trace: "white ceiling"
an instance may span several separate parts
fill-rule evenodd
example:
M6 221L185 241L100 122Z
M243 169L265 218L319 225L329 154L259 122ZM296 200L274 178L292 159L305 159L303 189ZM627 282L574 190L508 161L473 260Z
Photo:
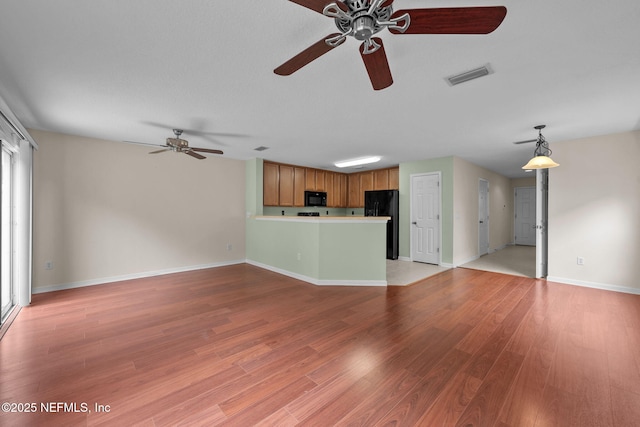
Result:
M376 168L409 161L455 155L510 177L525 176L520 168L533 153L534 144L515 145L510 142L536 138L535 124L547 124L544 134L551 146L571 139L640 129L640 3L636 0L599 1L591 0L539 1L493 0L395 0L394 9L505 5L508 11L503 24L490 35L396 35L381 31L395 84L382 91L373 91L358 51L359 42L352 39L287 78L273 74L273 69L312 44L336 31L333 20L287 0L94 0L3 0L0 16L0 93L25 127L103 139L163 144L174 126L186 129L183 136L193 146L222 149L228 157L240 159L259 157L282 162L331 169L334 161L369 155L383 156ZM489 63L496 73L451 88L443 78ZM188 130L238 135L201 136ZM252 149L260 146L271 147L260 154Z

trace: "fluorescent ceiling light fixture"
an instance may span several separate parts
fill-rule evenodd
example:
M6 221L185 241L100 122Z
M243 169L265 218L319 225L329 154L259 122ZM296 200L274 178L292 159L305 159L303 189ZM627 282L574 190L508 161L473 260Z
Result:
M377 162L381 160L381 156L372 156L368 157L360 158L350 160L342 161L334 163L336 167L342 168L367 164L373 163Z

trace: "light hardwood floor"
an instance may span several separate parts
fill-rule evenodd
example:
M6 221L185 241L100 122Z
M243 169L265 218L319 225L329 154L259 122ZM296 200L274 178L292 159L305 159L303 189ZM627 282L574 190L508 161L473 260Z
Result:
M640 426L640 296L551 283L540 280L465 269L452 269L407 287L318 287L248 265L239 265L37 295L31 306L23 309L0 343L0 401L21 404L36 403L36 413L0 413L1 426L115 426L222 425L245 426L331 425L474 426ZM45 413L40 405L49 402L76 405L79 412L65 412ZM95 404L105 405L109 412L96 412Z

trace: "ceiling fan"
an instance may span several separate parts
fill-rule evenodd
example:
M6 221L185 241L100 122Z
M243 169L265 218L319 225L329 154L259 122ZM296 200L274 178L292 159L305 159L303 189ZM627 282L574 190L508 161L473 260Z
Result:
M210 149L193 147L189 147L188 141L180 138L184 130L179 129L173 129L173 132L176 138L167 138L164 146L156 144L145 144L148 145L155 145L165 147L167 147L160 150L150 152L149 154L156 154L170 151L183 153L198 159L205 159L206 157L198 153L201 152L219 154L223 154L223 151L215 149Z
M393 0L337 0L332 2L328 0L289 0L295 3L334 19L335 24L340 32L328 35L275 69L276 74L285 76L293 73L343 43L349 35L363 42L359 50L374 90L379 90L389 87L393 81L382 39L372 36L386 27L393 34L487 34L495 30L501 23L506 15L506 8L502 6L447 8L412 9L393 11Z

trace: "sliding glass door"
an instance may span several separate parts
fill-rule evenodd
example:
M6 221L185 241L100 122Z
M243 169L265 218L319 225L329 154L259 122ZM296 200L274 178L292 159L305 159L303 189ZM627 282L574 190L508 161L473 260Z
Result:
M0 296L1 312L1 321L3 322L15 304L12 274L12 172L11 153L4 148L1 150L1 160L0 164L1 170L0 227L0 270L1 292Z

